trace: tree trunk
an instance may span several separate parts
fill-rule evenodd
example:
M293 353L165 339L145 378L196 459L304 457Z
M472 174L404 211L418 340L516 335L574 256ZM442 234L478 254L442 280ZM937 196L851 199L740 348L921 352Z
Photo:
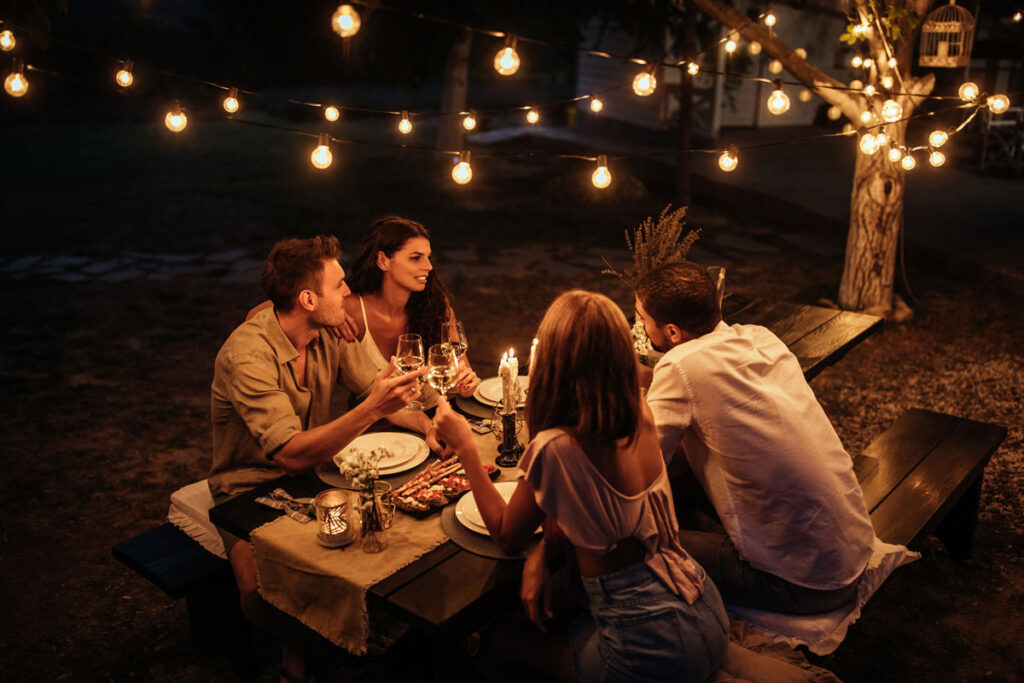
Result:
M442 89L441 112L457 112L466 110L466 99L468 84L468 71L470 51L472 40L472 32L463 29L451 46L444 70ZM462 150L465 130L462 125L462 117L455 113L441 116L438 129L438 149L456 152Z

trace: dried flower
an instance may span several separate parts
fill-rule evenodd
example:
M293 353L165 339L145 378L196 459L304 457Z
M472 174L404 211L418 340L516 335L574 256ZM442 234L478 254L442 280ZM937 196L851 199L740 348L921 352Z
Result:
M650 216L631 232L627 230L625 234L627 246L633 253L634 266L621 273L617 271L605 260L608 269L602 270L602 274L614 275L634 285L648 272L666 263L684 260L690 249L699 237L700 229L691 229L683 236L687 207L682 206L672 212L670 203L663 209L656 222Z

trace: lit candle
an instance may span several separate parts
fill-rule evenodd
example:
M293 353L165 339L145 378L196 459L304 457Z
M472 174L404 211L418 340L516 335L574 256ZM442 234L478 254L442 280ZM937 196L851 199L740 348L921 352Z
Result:
M502 414L510 414L515 412L518 402L520 389L518 382L518 360L514 354L514 349L510 348L508 352L504 353L502 357L499 369L499 376L502 381L503 398L502 409Z
M531 345L528 368L528 374L532 374L534 365L535 353L536 348L539 340L536 338L534 338Z

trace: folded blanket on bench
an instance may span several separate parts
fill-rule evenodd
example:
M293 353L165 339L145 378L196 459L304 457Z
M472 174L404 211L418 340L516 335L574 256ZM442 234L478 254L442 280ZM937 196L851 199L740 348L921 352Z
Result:
M202 480L176 490L171 496L167 519L211 553L223 559L227 558L222 538L214 525L209 518L209 510L215 505L206 480Z
M892 545L875 538L873 552L859 584L856 599L848 605L835 611L812 615L789 615L735 606L726 605L729 615L748 624L755 630L778 642L783 642L794 648L800 645L807 646L812 653L824 655L833 653L843 641L850 626L860 617L863 606L896 568L914 561L920 557L919 553L908 550L905 546Z

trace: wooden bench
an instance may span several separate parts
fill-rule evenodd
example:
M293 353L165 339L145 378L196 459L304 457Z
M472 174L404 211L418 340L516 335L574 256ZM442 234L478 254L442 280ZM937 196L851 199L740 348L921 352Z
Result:
M251 627L241 611L236 583L229 562L212 554L174 525L168 522L111 547L114 557L153 583L174 599L185 597L191 634L194 642L214 645L228 657L236 674L245 679L255 675Z
M952 557L961 561L971 555L984 469L1007 433L1005 427L920 409L912 409L901 417L854 459L854 467L877 536L885 542L910 546L915 545L933 532L946 546Z

